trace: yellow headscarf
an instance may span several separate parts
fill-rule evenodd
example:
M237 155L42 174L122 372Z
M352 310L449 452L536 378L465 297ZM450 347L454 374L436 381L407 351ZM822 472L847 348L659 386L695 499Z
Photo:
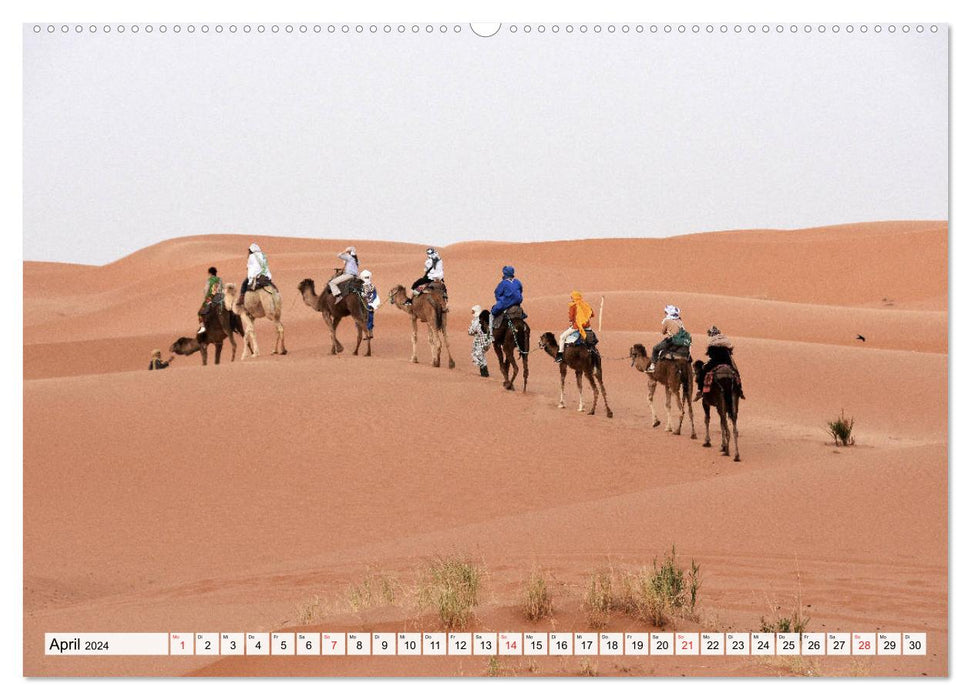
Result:
M570 306L574 306L576 310L575 317L575 323L579 331L581 338L585 339L586 335L584 327L593 316L593 311L589 304L583 299L580 291L573 291L571 295L572 302Z

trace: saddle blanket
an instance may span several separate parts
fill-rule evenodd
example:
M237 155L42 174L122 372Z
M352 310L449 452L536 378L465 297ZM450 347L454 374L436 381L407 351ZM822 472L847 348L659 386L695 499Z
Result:
M734 371L730 365L722 364L715 367L706 373L704 380L703 393L709 393L713 382L715 378L734 377Z
M567 337L566 344L585 344L589 346L596 345L599 341L594 331L590 330L586 330L586 338L584 342L581 338L578 330L575 330Z

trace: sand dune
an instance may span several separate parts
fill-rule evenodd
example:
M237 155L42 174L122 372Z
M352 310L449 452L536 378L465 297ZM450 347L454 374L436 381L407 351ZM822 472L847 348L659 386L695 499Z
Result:
M103 267L27 262L24 267L24 469L25 673L29 675L173 674L483 675L487 660L120 659L46 658L40 646L45 630L250 631L302 628L300 612L315 595L322 605L310 628L333 630L430 629L441 623L416 611L408 590L426 558L453 551L472 554L488 571L475 629L544 629L550 623L527 623L516 610L520 585L532 567L546 567L556 578L557 629L587 627L580 605L588 575L602 565L643 567L676 543L683 560L699 560L704 577L697 621L683 623L685 629L757 630L761 617L802 598L814 631L928 631L929 656L868 661L870 675L947 674L947 226L940 222L882 222L797 231L724 232L674 238L525 244L465 243L442 249L450 292L450 331L456 370L432 369L424 336L419 338L420 365L410 365L410 326L404 313L386 306L377 314L373 357L331 356L322 318L299 300L295 285L309 275L321 286L345 241L260 238L282 293L289 354L201 368L198 356L178 358L170 371L145 373L149 352L193 331L206 266L215 264L229 281L243 275L248 237L231 235L172 239ZM567 382L570 410L558 411L559 372L542 350L531 352L529 392L504 392L496 378L481 379L469 359L468 306L490 303L501 265L514 263L526 287L534 344L541 330L561 330L570 289L581 288L595 305L604 297L604 377L614 417L578 415L572 376ZM678 303L698 344L714 322L735 340L748 398L741 407L741 463L733 463L695 441L650 429L646 379L625 358L631 343L655 343L663 304ZM774 675L794 668L755 659L614 661L599 659L600 675ZM354 242L382 291L419 276L424 255L421 246ZM395 576L404 586L399 602L354 611L345 590L370 572ZM843 409L857 419L857 446L837 449L826 442L824 423ZM519 674L576 674L580 661L547 659ZM818 672L837 675L860 671L849 660L822 659ZM643 629L645 625L617 614L608 629ZM271 326L256 321L263 350L271 348ZM346 347L354 334L346 321L339 334Z

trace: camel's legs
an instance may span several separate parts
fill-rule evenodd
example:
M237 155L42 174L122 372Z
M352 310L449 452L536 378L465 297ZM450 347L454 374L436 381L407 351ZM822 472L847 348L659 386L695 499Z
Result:
M523 373L524 383L523 390L525 393L528 380L529 373L528 366L528 354L522 355L523 367Z
M203 366L207 366L208 358L208 343L200 344L200 351L202 358L202 362Z
M562 409L565 408L565 386L566 370L566 366L561 364L560 371L561 382L560 393L560 397L558 407Z
M665 384L665 396L666 418L666 432L672 432L671 407L671 393L669 384Z
M691 439L696 439L697 437L694 420L693 411L692 383L689 379L684 396L684 400L687 405L688 414L691 427Z
M442 340L448 360L448 368L452 369L455 367L455 363L451 355L447 332L447 328L444 316L440 331Z
M436 332L430 323L428 325L428 332L429 342L433 359L432 363L433 367L440 367L441 361L441 346Z
M343 352L344 348L337 338L336 331L338 324L334 317L328 314L323 314L323 317L329 329L332 341L331 354L335 355Z
M234 337L231 331L229 338L232 350L231 355L231 362L234 362L237 349L237 345Z
M657 427L660 423L655 410L653 401L655 392L657 385L657 381L652 378L649 378L649 388L648 403L651 411L652 421L652 427Z
M418 321L413 311L411 320L412 326L412 340L413 350L411 360L412 363L418 363L417 350Z
M673 393L679 415L679 420L676 429L672 430L674 435L680 435L684 417L684 405L682 401L680 382L674 389Z
M580 370L576 370L575 373L576 377L576 381L579 395L579 401L578 412L583 412L584 410L583 404L582 381L582 375Z
M278 319L274 321L276 327L277 337L277 343L275 353L283 355L287 355L287 351L285 347L284 336L284 327L281 321Z
M599 395L599 391L594 379L592 370L588 370L585 375L593 391L593 403L591 408L588 412L588 415L594 415L596 410Z
M508 360L508 367L510 367L512 371L511 377L509 377L504 385L509 390L514 390L514 383L519 373L519 366L515 359L514 353L510 351L507 356Z
M215 344L215 354L214 363L219 366L220 361L223 343L221 341Z
M363 336L366 335L366 331L357 323L355 322L356 327L357 331L357 338L355 348L353 352L354 357L358 355L360 346L362 342Z
M604 403L607 417L610 418L613 416L612 411L609 406L605 386L602 380L602 373L596 373L595 376L599 383L601 393L602 393Z
M245 359L247 347L251 356L256 357L259 355L258 345L254 327L253 319L245 309L242 315L244 330L244 350L241 359Z
M733 404L734 402L733 410L730 416L735 443L734 461L740 461L738 442L737 415L738 411L738 403L739 399L737 393L733 392Z
M358 323L356 319L355 321L358 325L359 339L363 333L363 337L366 342L366 348L365 357L371 357L371 335L366 326L366 321ZM360 346L360 339L358 343ZM355 355L357 352L355 349Z
M711 447L710 436L710 431L709 427L710 423L710 412L711 408L709 403L705 402L703 406L704 414L705 435L705 439L703 445L705 447Z
M727 402L723 396L719 406L719 415L721 431L721 451L725 456L729 455L729 444L728 411Z

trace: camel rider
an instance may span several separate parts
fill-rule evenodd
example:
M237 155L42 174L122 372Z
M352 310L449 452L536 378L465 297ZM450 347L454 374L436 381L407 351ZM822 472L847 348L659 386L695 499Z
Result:
M264 286L272 281L272 276L268 267L267 259L265 255L257 244L253 243L248 247L247 272L247 277L242 283L239 297L236 303L236 307L243 307L245 294L250 289L258 288L258 286Z
M663 337L662 341L654 346L652 353L651 363L646 372L653 372L659 356L664 351L671 350L675 347L671 341L674 335L684 328L684 324L680 316L680 311L679 307L672 305L667 305L664 310L666 315L662 321L661 330Z
M362 291L367 303L368 317L366 326L370 337L373 337L374 315L380 304L380 300L378 292L372 280L372 273L368 270L363 270L360 275L363 285Z
M492 342L491 325L483 319L483 312L481 306L475 304L472 308L472 318L468 333L472 338L472 361L478 366L481 377L489 377L488 367L485 354Z
M335 298L335 302L340 300L341 294L338 285L348 280L357 278L359 273L359 260L356 254L356 250L354 246L348 246L343 252L338 254L337 257L344 261L343 272L333 278L329 282L329 287L331 292Z
M211 304L216 303L221 304L223 299L223 284L221 278L217 276L217 269L211 266L208 270L209 275L204 300L198 312L198 318L200 323L200 327L197 334L205 333L204 316L209 310Z
M436 249L430 247L426 249L426 260L424 264L424 271L423 276L414 282L412 286L413 293L420 293L419 288L432 282L441 282L444 286L444 269L442 260Z
M506 265L502 269L502 278L494 292L496 302L491 309L492 321L508 309L523 303L523 287L520 281L515 278L515 270L513 266ZM523 312L523 319L527 317Z
M554 359L556 363L562 363L566 340L575 332L578 332L581 340L585 340L587 336L587 331L591 329L589 322L594 316L593 310L583 298L579 291L572 291L571 296L571 302L569 308L570 327L562 333L559 338L558 351Z
M696 378L699 389L693 401L699 401L703 395L705 376L718 365L728 365L732 367L738 383L739 398L744 399L739 372L733 358L733 344L715 325L708 330L708 346L705 354L710 358Z

